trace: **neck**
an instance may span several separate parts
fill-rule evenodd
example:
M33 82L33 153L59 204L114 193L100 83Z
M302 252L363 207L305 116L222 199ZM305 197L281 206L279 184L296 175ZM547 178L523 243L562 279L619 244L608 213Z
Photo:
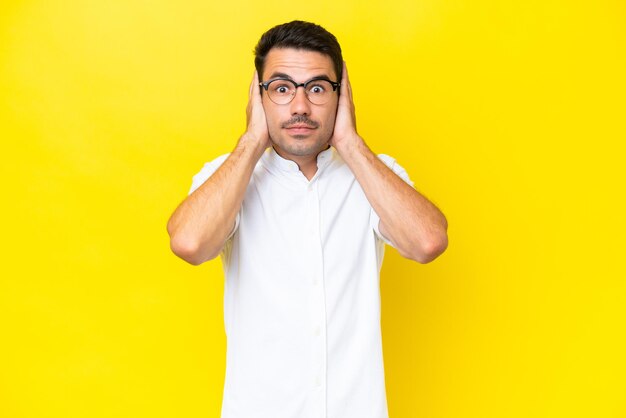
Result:
M321 150L314 154L301 156L285 154L279 147L273 146L276 153L283 158L295 162L298 166L300 170L307 179L311 180L317 171L317 157L319 154L321 152L328 149L330 145L325 148Z

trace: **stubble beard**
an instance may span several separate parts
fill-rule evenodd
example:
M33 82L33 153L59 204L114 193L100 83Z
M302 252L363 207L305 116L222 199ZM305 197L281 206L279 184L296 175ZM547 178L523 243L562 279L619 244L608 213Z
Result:
M285 127L290 125L290 123L286 123L277 128L277 132L272 130L270 132L270 140L273 147L281 150L285 153L293 156L302 157L316 155L323 150L327 148L330 138L330 134L321 130L320 124L315 124L316 128L312 135L289 135L284 131Z
M310 137L302 135L295 135L290 138L292 141L276 141L271 137L270 139L274 148L277 147L285 153L291 155L301 157L313 155L317 155L323 149L327 148L328 144L328 140L320 142L319 141L309 144L304 142Z

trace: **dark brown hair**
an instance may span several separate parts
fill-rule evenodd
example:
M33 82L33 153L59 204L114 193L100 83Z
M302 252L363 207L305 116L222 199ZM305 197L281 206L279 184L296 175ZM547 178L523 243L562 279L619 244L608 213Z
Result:
M335 36L322 27L313 23L295 20L291 22L279 25L272 28L265 32L261 37L254 50L255 58L255 66L259 75L259 80L263 75L264 64L266 56L272 48L292 48L319 52L330 57L334 65L335 72L338 78L336 81L340 82L342 73L343 63L341 48Z

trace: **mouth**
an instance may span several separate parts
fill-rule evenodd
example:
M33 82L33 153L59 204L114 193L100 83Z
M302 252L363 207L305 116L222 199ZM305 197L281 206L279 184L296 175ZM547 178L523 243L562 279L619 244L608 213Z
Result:
M316 128L316 127L308 125L290 125L292 126L287 126L286 129L305 129L312 130Z
M285 121L281 126L281 128L285 129L290 136L297 139L303 139L307 137L313 133L313 131L319 127L319 123L311 119L306 115L297 114L292 116L289 120Z
M308 134L317 128L308 125L300 124L295 124L297 125L292 125L284 128L291 134L294 135L299 135Z

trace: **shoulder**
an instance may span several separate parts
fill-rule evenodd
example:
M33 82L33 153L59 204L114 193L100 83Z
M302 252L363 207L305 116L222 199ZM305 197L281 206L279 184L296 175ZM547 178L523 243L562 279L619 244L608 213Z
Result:
M192 184L188 194L190 194L194 191L208 179L224 162L228 157L231 153L226 153L204 164L200 171L195 174L192 179Z
M212 160L205 163L204 164L201 170L198 174L211 170L215 171L218 167L219 168L228 157L231 153L227 153L217 157Z
M397 175L401 178L407 183L412 186L414 186L413 182L410 178L405 168L400 165L396 160L396 159L386 154L377 154L377 157L388 167Z
M382 161L390 168L394 165L396 161L395 158L392 157L386 154L377 154L377 157Z

